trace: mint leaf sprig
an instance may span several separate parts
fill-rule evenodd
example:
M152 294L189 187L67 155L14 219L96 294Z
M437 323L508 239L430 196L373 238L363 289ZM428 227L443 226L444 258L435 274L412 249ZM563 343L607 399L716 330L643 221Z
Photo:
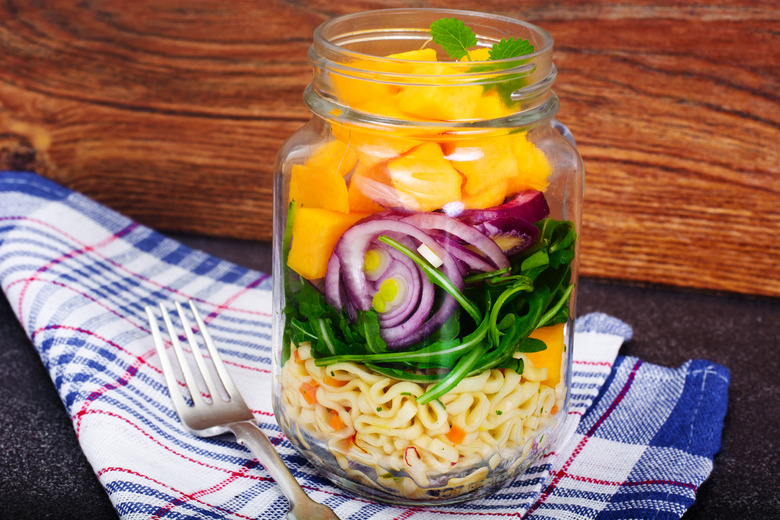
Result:
M511 38L507 39L502 39L493 45L489 53L490 60L497 60L513 58L533 53L534 52L534 48L528 40L517 38Z
M469 48L476 46L478 42L476 35L464 22L455 18L442 18L431 23L430 30L432 40L443 48L452 59L459 60L466 57L468 61L472 61L469 52ZM534 52L534 46L527 40L519 38L507 38L493 44L489 52L489 60L497 60L520 57Z
M462 21L455 18L442 18L431 23L430 28L431 36L434 42L440 45L451 58L458 60L466 56L471 61L470 57L468 53L468 49L477 45L477 39L475 33Z

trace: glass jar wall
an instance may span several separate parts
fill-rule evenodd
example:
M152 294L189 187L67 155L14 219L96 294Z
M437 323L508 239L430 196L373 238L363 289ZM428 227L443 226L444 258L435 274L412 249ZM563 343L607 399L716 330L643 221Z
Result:
M315 74L303 97L314 118L284 143L276 163L274 239L274 403L277 420L292 444L330 480L358 494L393 503L417 504L450 503L484 495L523 471L555 440L567 412L583 176L582 162L573 145L550 125L559 103L551 88L555 77L551 37L539 27L507 18L463 11L404 9L360 13L330 20L317 29L309 55ZM431 22L455 17L475 32L476 44L455 61L431 37ZM526 39L533 49L522 56L490 60L490 47L506 38Z

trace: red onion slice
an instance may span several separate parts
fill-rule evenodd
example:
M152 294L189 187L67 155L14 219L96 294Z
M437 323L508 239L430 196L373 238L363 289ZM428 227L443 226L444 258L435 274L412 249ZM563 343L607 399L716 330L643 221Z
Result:
M393 257L392 272L388 271L385 277L377 282L377 290L385 279L396 276L399 276L405 280L410 290L409 294L415 295L407 299L404 305L400 305L393 309L379 315L380 322L384 327L397 325L401 321L409 316L419 304L423 289L423 281L427 282L427 278L421 275L419 270L412 260L393 248L385 244L381 244L388 249L388 254Z
M470 271L486 272L494 270L496 268L475 252L464 247L461 243L449 236L445 235L441 235L436 237L445 249L458 261L465 265L466 269Z
M328 263L334 267L335 274L329 272L326 276L326 286L331 293L339 294L339 283L334 281L340 278L347 293L343 298L330 294L329 301L342 301L343 307L348 304L358 310L369 310L372 306L372 298L376 291L365 275L364 268L365 254L377 237L384 234L408 243L410 239L427 246L443 261L442 271L456 287L462 290L464 286L463 279L454 259L437 241L418 228L408 223L395 220L373 219L362 221L346 231L338 241L332 255L338 257L338 262ZM429 297L427 289L421 289L420 299L414 313L406 320L395 326L381 329L382 335L389 349L400 349L420 341L442 326L457 309L458 302L447 293L438 308L431 315L432 309L426 303L433 300L433 288L431 284ZM427 286L421 282L421 288Z
M509 216L489 220L475 227L481 231L499 245L503 251L507 256L511 256L531 246L537 239L540 233L537 227L520 218Z
M479 210L475 209L463 211L457 218L466 224L473 226L498 218L505 217L511 217L520 218L530 223L534 223L548 216L550 211L544 196L540 191L528 190L519 193L509 201L501 205L485 209Z
M331 254L326 270L325 283L325 292L326 302L331 306L337 309L342 309L344 304L344 290L342 286L340 272L340 263L339 259L335 254Z
M398 350L421 341L439 329L455 311L459 305L452 296L448 295L443 300L437 311L426 320L431 310L430 306L420 305L412 316L405 321L394 327L382 329L381 334L388 348L392 350ZM431 305L433 301L433 292L431 289Z
M379 236L383 234L403 239L405 235L413 238L431 248L444 261L444 272L455 284L459 280L462 288L462 280L452 259L437 242L418 228L405 222L389 220L372 220L357 224L346 231L339 240L334 249L334 253L338 256L341 266L341 273L348 296L358 310L369 310L371 306L372 295L363 268L365 255L371 243Z
M374 251L379 257L379 264L376 269L370 272L366 271L366 278L370 281L375 282L386 272L393 260L388 252L383 248L371 247L366 254L366 258ZM364 261L364 267L365 265L365 259Z
M427 213L418 213L402 220L401 222L408 223L423 230L440 230L455 236L483 253L487 259L491 261L497 269L504 269L510 265L506 256L497 244L478 230L471 226L443 214Z
M432 309L434 298L434 287L427 277L422 277L416 265L407 265L401 261L396 261L391 267L378 285L386 279L397 276L403 279L406 283L411 285L407 287L409 296L402 304L388 312L379 314L380 325L384 329L389 329L399 325L413 316L415 312L422 312L426 318Z

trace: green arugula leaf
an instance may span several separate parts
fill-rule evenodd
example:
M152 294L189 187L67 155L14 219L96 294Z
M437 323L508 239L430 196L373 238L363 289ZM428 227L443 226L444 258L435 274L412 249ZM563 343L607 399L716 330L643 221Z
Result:
M286 225L283 237L282 248L283 264L287 265L288 256L291 245L292 237L292 225L296 210L296 205L295 201L291 201L289 206ZM281 356L281 360L282 364L286 362L291 354L291 345L290 347L291 333L290 329L291 325L290 321L295 309L288 309L289 305L284 308L285 320L285 328L283 334L283 344ZM291 273L284 275L284 288L285 294L289 295L294 290L292 281L290 280L296 276Z
M463 338L462 342L437 342L418 350L362 354L353 353L331 357L318 358L315 362L317 366L327 366L334 363L349 361L368 363L372 362L395 363L402 363L417 367L432 367L453 368L460 357L482 343L485 339L489 328L489 321L487 316L476 330Z
M518 38L511 38L507 39L502 39L493 45L489 52L489 58L492 60L497 60L520 57L534 52L534 47L526 40Z
M528 337L519 344L516 349L516 352L527 353L531 353L543 351L547 349L547 345L542 341L538 339Z
M463 379L469 375L489 348L490 344L481 344L467 353L459 359L452 371L434 385L428 388L426 392L417 398L417 402L421 404L425 404L439 398L452 389Z
M573 285L568 285L566 289L555 305L544 314L539 321L539 327L545 326L552 320L556 318L561 310L566 306L567 306L569 297L573 289Z
M366 363L366 366L373 371L385 376L397 379L421 383L430 383L440 381L447 375L443 373L431 374L423 374L407 372L398 368L381 366L369 363Z
M511 270L511 268L505 268L499 270L475 274L464 278L464 284L469 285L485 281L489 281L492 279L501 277L508 274Z
M522 358L516 358L512 357L495 367L496 368L510 369L515 371L518 374L523 374L524 370L524 362ZM501 415L498 410L496 414Z
M314 351L322 355L336 355L340 353L344 353L347 349L347 345L337 337L332 327L331 320L324 318L319 318L311 321L313 331L319 338L311 345Z
M380 325L378 316L375 311L358 311L357 320L358 333L362 336L369 352L374 353L387 352L386 344L380 334Z
M440 45L451 58L458 60L468 55L468 49L476 45L477 41L475 33L463 23L464 22L455 18L443 18L433 22L430 26L431 36L434 42Z
M505 303L512 300L518 293L533 291L534 288L532 284L523 281L514 284L499 295L494 304L490 312L490 330L491 338L494 344L498 345L502 334L497 324L504 321L498 318ZM508 326L514 326L514 322L512 324Z
M309 283L305 283L300 291L296 294L296 298L300 312L308 318L311 319L325 317L330 311L323 305L324 301L324 297L314 288Z

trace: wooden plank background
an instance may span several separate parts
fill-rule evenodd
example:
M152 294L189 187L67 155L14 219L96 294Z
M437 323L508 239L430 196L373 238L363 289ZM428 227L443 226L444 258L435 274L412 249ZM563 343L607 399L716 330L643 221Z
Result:
M268 240L270 235L273 156L283 140L310 117L300 97L312 74L305 57L315 26L335 15L369 9L395 7L443 7L489 11L528 20L547 29L556 40L555 61L560 71L556 91L562 102L559 118L574 131L587 168L581 273L592 276L780 297L780 73L780 7L777 1L697 0L687 2L495 0L491 1L301 0L199 0L184 2L89 0L78 2L8 0L0 5L0 168L37 171L158 229Z

